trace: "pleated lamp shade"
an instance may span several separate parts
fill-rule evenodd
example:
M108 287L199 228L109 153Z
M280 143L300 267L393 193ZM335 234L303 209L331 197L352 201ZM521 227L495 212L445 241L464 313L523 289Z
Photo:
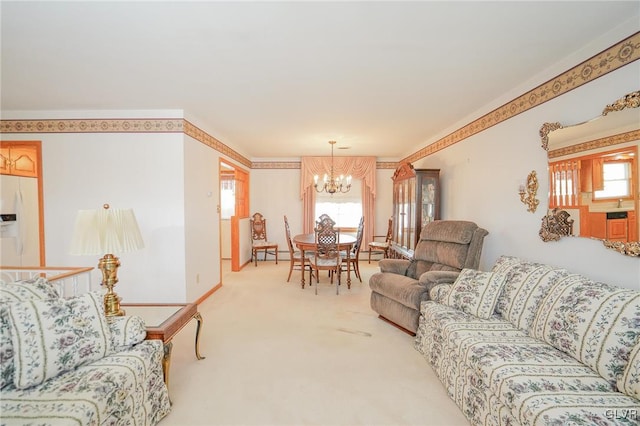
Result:
M101 255L106 253L113 254L127 252L142 249L144 245L140 231L134 213L132 209L115 209L106 208L98 210L79 210L77 216L71 246L71 255Z

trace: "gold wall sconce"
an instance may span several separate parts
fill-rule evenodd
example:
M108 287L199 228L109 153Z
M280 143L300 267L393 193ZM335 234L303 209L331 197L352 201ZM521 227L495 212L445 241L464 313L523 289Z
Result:
M528 206L527 211L533 213L536 211L539 201L536 197L538 188L538 183L537 176L535 170L531 171L527 177L527 181L526 185L520 185L519 189L519 193L521 202Z

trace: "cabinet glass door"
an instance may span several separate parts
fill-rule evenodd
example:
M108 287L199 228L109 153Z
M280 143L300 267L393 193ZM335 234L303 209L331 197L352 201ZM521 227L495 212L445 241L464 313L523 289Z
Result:
M422 226L426 225L426 224L435 220L436 216L436 188L437 182L436 178L430 177L424 177L422 184Z
M406 247L411 250L415 249L416 231L415 220L414 220L416 212L416 178L407 179L408 203L407 201L408 208L407 206L408 215L407 213L406 232L407 238L405 246Z

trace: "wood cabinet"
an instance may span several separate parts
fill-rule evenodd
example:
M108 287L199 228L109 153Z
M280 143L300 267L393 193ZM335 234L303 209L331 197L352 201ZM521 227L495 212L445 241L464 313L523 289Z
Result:
M3 142L0 146L0 174L3 174L26 177L38 177L39 169L39 142L29 143L28 142L20 143Z
M589 236L595 238L606 239L607 235L607 222L606 213L600 212L592 212L588 214L589 222L589 230L590 228Z
M628 241L630 242L635 241L639 241L638 234L638 222L635 210L631 210L633 211L628 211Z
M429 222L440 219L440 192L439 169L414 169L410 163L406 163L399 166L396 170L393 177L393 235L390 256L400 258L411 258L423 225Z
M628 218L622 218L620 219L607 219L607 240L612 241L628 242Z

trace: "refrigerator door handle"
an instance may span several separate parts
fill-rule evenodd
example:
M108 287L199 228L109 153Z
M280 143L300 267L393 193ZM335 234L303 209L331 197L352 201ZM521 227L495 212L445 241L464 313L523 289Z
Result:
M24 219L24 210L23 195L20 189L17 189L15 196L15 209L17 217L16 244L16 254L20 256L24 253L24 237L26 233L26 227L27 225Z

